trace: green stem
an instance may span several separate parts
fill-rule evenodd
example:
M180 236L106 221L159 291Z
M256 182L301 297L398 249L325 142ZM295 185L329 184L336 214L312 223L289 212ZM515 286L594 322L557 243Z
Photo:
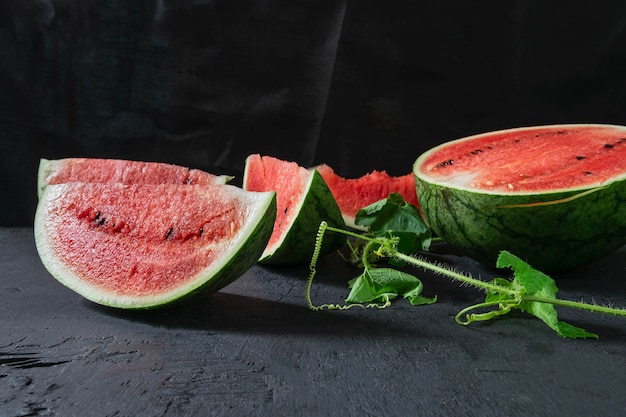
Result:
M377 242L373 240L367 243L363 249L362 263L365 270L371 269L372 267L368 259L367 255L378 242Z
M513 296L518 295L517 291L470 277L443 267L404 254L389 246L388 241L369 237L361 234L355 233L342 229L335 228L330 226L325 226L324 229L345 234L357 238L366 240L370 243L377 243L383 246L388 255L418 267L435 272L461 282L484 290Z
M331 231L347 235L359 239L378 242L378 240L375 239L362 234L343 229L330 226L328 226L326 222L322 221L320 225L320 228Z
M583 302L579 302L554 298L549 299L542 297L526 295L522 297L522 301L531 301L551 304L565 307L578 309L593 312L617 315L620 316L626 316L626 310L604 306L596 305Z
M465 308L457 313L454 320L459 324L464 325L468 325L475 321L485 321L493 319L495 317L509 313L511 311L511 307L520 303L516 300L513 299L509 300L502 300L480 303ZM470 311L491 307L496 305L500 308L483 313L478 313L466 314ZM463 316L465 316L465 320L463 320Z
M313 279L316 273L316 265L320 254L322 241L326 230L328 229L328 224L324 221L322 221L318 229L314 251L309 267L310 272L306 282L305 297L308 307L312 310L316 311L321 309L320 307L313 305L310 294L312 285Z
M519 291L482 281L459 273L448 269L401 253L392 248L386 247L386 251L392 256L421 268L432 271L475 287L496 293L509 295L515 298L520 295ZM522 301L547 303L552 305L578 309L593 312L622 316L626 316L626 310L586 303L560 299L558 298L547 298L527 295L523 295L521 299Z
M518 295L518 291L498 285L493 284L464 275L441 266L406 255L392 248L387 247L386 250L389 255L420 268L432 271L472 286L478 288L496 293L505 294L512 296Z

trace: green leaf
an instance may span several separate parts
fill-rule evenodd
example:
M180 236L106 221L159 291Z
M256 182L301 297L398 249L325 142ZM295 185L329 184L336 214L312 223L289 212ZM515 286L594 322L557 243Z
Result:
M533 294L541 292L548 296L555 298L558 289L555 282L552 278L540 271L533 268L527 263L518 257L507 251L501 251L497 259L496 264L496 268L508 268L514 271L514 276L513 287L515 282L525 289L527 294Z
M496 266L500 268L508 268L514 271L514 280L509 284L511 288L520 289L521 299L516 307L540 319L561 336L567 338L598 338L598 336L585 330L558 320L557 312L551 301L555 300L558 289L554 280L547 275L533 268L521 259L507 251L502 251L497 259ZM488 294L487 298L494 300L498 295ZM505 280L499 279L498 284L502 285Z
M392 235L400 239L397 246L397 251L407 254L422 250L428 250L432 240L432 234L430 230L424 222L418 209L414 205L407 203L401 195L397 193L392 193L388 197L363 208L357 212L355 219L356 224L368 228L369 234L376 237Z
M348 283L351 291L346 300L347 303L357 303L380 302L386 301L401 296L408 300L413 305L430 304L436 302L436 297L430 298L421 296L423 285L421 281L412 275L390 268L366 268L362 274Z
M557 322L558 329L557 333L565 338L575 339L578 338L590 338L597 339L600 337L596 334L588 332L581 328L574 326L562 321Z

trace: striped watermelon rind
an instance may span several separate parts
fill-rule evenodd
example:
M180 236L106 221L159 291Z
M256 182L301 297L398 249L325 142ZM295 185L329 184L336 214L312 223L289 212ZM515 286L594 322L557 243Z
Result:
M535 268L548 272L564 271L599 259L613 252L626 244L626 173L617 176L608 182L591 186L532 193L503 193L471 190L467 188L440 184L421 171L422 163L433 150L423 153L416 161L413 168L420 206L425 220L434 232L453 246L481 261L494 265L500 251L507 250L528 262Z

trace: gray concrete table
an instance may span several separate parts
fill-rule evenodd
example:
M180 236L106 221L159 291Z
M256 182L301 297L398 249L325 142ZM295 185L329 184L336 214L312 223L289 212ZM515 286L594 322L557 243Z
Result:
M438 303L417 308L400 299L386 310L308 311L303 295L308 266L283 268L255 267L220 292L180 308L147 312L123 312L92 305L56 282L41 265L34 244L32 228L6 228L0 230L0 416L317 416L603 416L626 416L626 319L560 309L560 318L599 334L600 340L563 340L539 321L519 313L497 321L465 327L455 324L453 317L462 308L480 300L481 294L426 273L419 273L425 285L425 295L438 295ZM567 274L556 275L561 297L575 299L595 297L595 302L626 306L626 247L606 259ZM312 293L316 302L341 302L347 294L346 281L358 273L333 254L322 259ZM466 258L447 253L442 256L456 266L487 278L493 272Z

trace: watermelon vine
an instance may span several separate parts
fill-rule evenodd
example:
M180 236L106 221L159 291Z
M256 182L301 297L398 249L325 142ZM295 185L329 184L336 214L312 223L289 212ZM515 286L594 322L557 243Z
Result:
M433 262L421 257L406 254L416 252L416 245L422 249L430 244L430 234L424 232L425 225L420 224L421 218L397 194L364 209L360 214L362 222L370 226L370 233L358 233L329 226L325 221L320 224L305 290L305 297L310 310L345 310L356 306L364 308L385 308L391 304L391 300L399 296L406 298L414 305L435 303L436 298L423 297L421 293L423 286L420 280L412 275L393 268L381 268L374 266L373 260L386 261L392 266L406 264L419 269L427 270L465 285L484 291L486 295L484 302L466 307L456 314L455 320L458 324L467 325L475 322L491 320L503 316L516 309L538 318L564 338L598 338L598 335L559 320L555 306L626 317L626 309L561 299L556 296L558 289L554 280L542 272L533 268L525 262L508 251L501 251L495 267L513 270L513 278L496 278L489 281L483 281L439 263ZM345 234L356 242L350 245L351 254L350 261L363 267L363 274L348 282L351 291L344 304L329 304L315 305L311 299L311 290L321 246L326 232ZM421 238L407 246L402 237L420 234Z

